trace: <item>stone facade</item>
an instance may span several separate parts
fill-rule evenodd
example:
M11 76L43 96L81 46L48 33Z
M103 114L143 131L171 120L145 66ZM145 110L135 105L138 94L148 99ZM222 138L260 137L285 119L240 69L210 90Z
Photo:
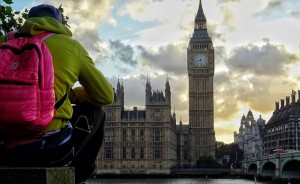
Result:
M105 132L104 141L98 156L97 162L97 174L170 174L170 169L176 165L177 140L176 133L176 115L171 113L171 92L169 82L167 79L165 86L165 96L162 91L152 91L152 89L149 81L147 80L145 92L145 103L145 109L139 109L135 107L130 110L124 109L124 86L119 81L115 93L115 100L113 104L103 107L106 114Z
M182 167L186 168L191 167L191 157L190 153L191 147L191 138L189 129L189 125L183 125L181 119L179 125L176 126L177 144L177 167Z
M181 119L179 125L176 125L176 117L175 112L171 113L171 91L168 79L165 84L165 93L162 91L153 91L149 81L147 80L145 90L145 109L139 109L135 107L130 110L124 108L124 86L118 81L115 93L115 100L113 104L103 107L106 113L105 134L104 141L98 156L96 174L170 174L172 167L194 167L198 158L208 156L215 157L214 107L213 96L214 54L214 48L210 37L208 36L206 24L206 19L203 12L201 0L200 0L199 7L195 20L195 29L187 50L187 66L189 81L189 124L183 125Z
M254 120L253 114L251 110L249 110L246 117L244 114L241 119L240 125L239 132L234 132L234 143L238 144L240 149L244 150L244 156L248 158L258 157L263 155L264 151L263 138L263 130L265 126L265 120L263 120L260 115L258 120Z
M275 110L272 116L267 123L265 127L264 133L264 137L265 155L273 154L273 150L279 149L283 149L287 152L290 151L299 150L300 119L300 90L298 90L298 99L296 102L296 92L292 90L291 99L290 103L290 96L286 96L286 104L282 98L279 107L279 102L275 102Z
M215 157L215 142L214 119L214 94L213 90L214 64L214 49L212 41L207 32L207 22L203 10L201 1L200 0L198 11L194 23L194 32L189 42L187 50L187 66L189 82L189 127L191 142L190 158L193 164L201 157L207 157L205 156Z

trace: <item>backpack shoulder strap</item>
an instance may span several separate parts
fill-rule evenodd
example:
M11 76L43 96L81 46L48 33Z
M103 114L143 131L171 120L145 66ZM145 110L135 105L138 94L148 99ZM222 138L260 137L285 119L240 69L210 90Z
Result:
M43 41L50 37L54 35L56 33L49 32L43 33L36 35L33 36L29 34L23 34L16 31L12 31L10 32L6 34L5 33L6 41L14 40L13 39L30 37L32 38L41 39Z
M50 37L54 35L55 35L55 33L47 32L45 33L39 34L34 36L34 38L41 39L43 41L44 41ZM54 104L56 105L54 106L56 110L61 106L66 99L68 95L68 90L65 95L58 101Z
M66 93L60 100L56 102L54 107L55 107L56 110L61 106L66 99L67 97L68 92L66 92Z
M42 39L40 40L44 41L50 37L56 34L51 32L47 32L45 33L39 34L34 36L34 38L38 39Z
M6 42L11 40L15 39L15 33L16 35L17 31L12 31L10 32L5 34L6 41L5 39Z

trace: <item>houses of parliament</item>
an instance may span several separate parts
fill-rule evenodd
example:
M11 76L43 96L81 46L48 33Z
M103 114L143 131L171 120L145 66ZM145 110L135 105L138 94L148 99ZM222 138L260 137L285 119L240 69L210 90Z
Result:
M141 109L134 107L129 110L124 108L124 90L125 86L119 80L115 89L114 103L103 107L106 114L104 140L96 161L96 174L170 174L172 168L177 167L185 168L194 167L199 157L215 157L215 151L214 112L213 91L214 61L214 50L212 41L207 32L207 23L200 0L198 11L195 18L193 35L190 39L187 50L187 68L189 92L189 120L188 124L183 124L181 120L177 123L176 115L171 108L171 87L168 79L166 79L164 89L159 91L153 91L150 80L145 81L145 108Z

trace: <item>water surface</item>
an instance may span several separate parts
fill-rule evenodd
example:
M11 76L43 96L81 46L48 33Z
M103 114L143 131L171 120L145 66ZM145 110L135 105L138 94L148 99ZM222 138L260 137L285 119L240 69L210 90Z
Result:
M212 179L194 178L188 179L190 178L179 178L169 179L171 178L165 179L160 179L156 178L152 179L149 178L145 179L127 179L122 178L118 179L104 179L88 180L87 184L255 184L254 178L253 180L247 179ZM257 181L256 184L272 184L272 182L270 181Z

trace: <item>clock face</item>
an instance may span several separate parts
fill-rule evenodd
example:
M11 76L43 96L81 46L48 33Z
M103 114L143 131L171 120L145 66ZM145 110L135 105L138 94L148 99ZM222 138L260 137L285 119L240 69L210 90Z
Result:
M208 61L208 57L204 54L197 54L194 59L194 61L195 65L199 67L203 67L207 65Z

